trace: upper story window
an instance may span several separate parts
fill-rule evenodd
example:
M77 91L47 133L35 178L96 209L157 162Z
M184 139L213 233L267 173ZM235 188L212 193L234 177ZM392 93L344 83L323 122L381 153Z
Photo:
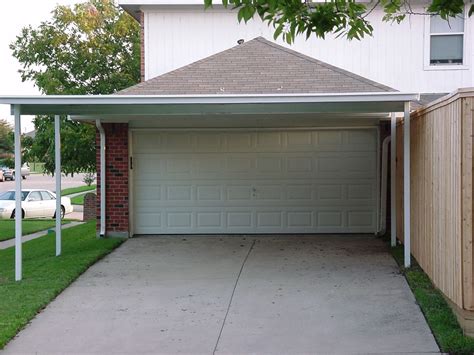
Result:
M447 21L438 16L431 16L430 19L430 66L455 65L461 65L465 64L463 59L464 57L464 18L463 13L453 18L451 18Z

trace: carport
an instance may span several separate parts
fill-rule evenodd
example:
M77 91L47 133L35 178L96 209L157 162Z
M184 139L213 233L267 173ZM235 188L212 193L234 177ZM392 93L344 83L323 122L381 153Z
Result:
M410 266L410 118L410 102L419 100L419 95L399 92L355 92L357 93L318 94L247 94L187 95L128 95L78 96L0 97L0 104L10 104L15 118L15 167L17 176L20 176L21 160L21 148L20 135L21 115L55 115L56 168L58 201L60 201L60 174L61 168L60 145L60 115L67 115L72 119L96 124L100 133L100 160L101 172L105 171L107 142L102 126L109 123L127 123L138 130L151 127L158 131L165 131L170 128L194 130L205 129L279 129L283 127L297 128L303 131L308 128L319 129L327 127L346 128L373 128L382 120L391 120L391 140L392 144L391 169L391 195L395 196L395 150L397 117L402 117L404 122L404 232L405 266ZM100 201L101 209L99 234L106 237L106 193L105 174L100 174ZM21 214L16 213L16 279L20 281L22 276L21 235ZM56 227L56 255L61 256L61 226L59 220ZM21 179L16 179L16 208L21 210ZM392 198L392 245L396 244L394 198ZM381 206L380 188L378 186L376 201ZM377 142L378 157L381 142ZM377 211L377 220L381 217ZM377 171L381 168L377 164Z

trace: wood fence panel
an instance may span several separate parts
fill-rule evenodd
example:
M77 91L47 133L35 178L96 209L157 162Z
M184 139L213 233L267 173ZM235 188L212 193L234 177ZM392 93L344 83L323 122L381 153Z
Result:
M468 248L472 253L472 248L465 240L469 232L467 224L462 222L463 208L466 202L463 191L466 179L472 178L472 164L470 175L466 164L464 175L462 161L470 158L463 146L466 142L461 137L465 132L461 115L461 99L448 102L434 109L412 115L411 128L411 222L412 254L437 287L451 300L458 305L463 306L463 283L473 282L465 270L463 280L463 269L469 268L472 274L472 265L467 265L463 257L463 248ZM403 124L399 124L397 130L397 237L403 242ZM463 240L463 226L466 236Z
M463 266L463 285L464 309L470 310L474 310L474 265L473 260L474 258L473 239L473 180L474 176L473 171L473 150L474 122L473 118L474 102L474 97L467 97L462 99L462 145L463 149L462 156L462 194L463 198L462 213L462 248L463 256L462 260Z

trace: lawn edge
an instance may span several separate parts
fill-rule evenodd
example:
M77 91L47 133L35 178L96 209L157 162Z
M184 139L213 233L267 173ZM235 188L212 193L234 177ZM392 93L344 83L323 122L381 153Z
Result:
M85 193L96 190L97 189L97 185L95 184L93 184L90 186L85 185L81 186L74 187L63 189L61 192L61 196L68 196L74 194ZM79 191L75 191L78 190L79 188Z

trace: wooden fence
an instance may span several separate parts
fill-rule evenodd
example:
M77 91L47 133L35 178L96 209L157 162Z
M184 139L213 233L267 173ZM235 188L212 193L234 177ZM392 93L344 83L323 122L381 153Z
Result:
M412 254L434 283L452 303L465 310L474 310L473 256L473 126L474 89L461 89L411 114L411 218ZM403 241L403 121L397 127L397 237Z

